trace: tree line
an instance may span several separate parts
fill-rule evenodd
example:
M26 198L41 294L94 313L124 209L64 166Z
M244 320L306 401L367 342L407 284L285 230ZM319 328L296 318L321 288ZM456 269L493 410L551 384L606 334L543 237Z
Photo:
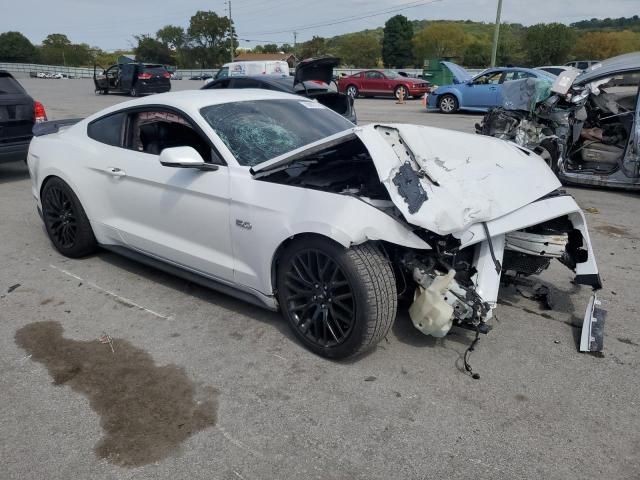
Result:
M344 66L359 67L421 68L425 59L447 57L466 66L485 67L490 61L493 24L469 21L411 21L401 14L388 19L383 27L326 38L318 36L295 46L287 43L259 45L251 50L257 53L293 52L299 59L331 54L340 57ZM527 27L516 23L506 23L501 25L497 56L498 64L505 65L537 66L545 64L562 64L571 59L598 60L640 49L640 18L636 15L630 18L594 19L576 22L568 26L560 23L539 24ZM231 35L233 25L229 19L212 11L199 11L190 18L188 27L165 25L153 35L135 35L136 45L133 50L138 60L177 66L183 68L215 68L230 60L232 47L237 53L238 39ZM58 33L48 35L39 46L34 45L20 32L0 33L0 61L85 66L97 63L104 65L116 63L118 56L131 51L107 52L84 43L73 44L66 35Z
M345 66L361 67L422 68L425 59L447 57L458 63L473 67L486 67L490 62L494 24L466 21L410 21L402 15L396 15L388 20L382 28L328 38L316 37L300 46L302 57L328 54L340 56ZM625 53L640 50L640 23L635 15L623 23L620 19L605 19L596 24L593 20L586 23L589 27L568 26L560 23L539 24L526 27L520 24L510 23L501 24L496 63L503 65L535 66L565 63L574 59L600 60ZM626 29L614 30L596 30L593 25L607 25L608 29L612 23L621 25ZM637 24L639 32L625 27Z

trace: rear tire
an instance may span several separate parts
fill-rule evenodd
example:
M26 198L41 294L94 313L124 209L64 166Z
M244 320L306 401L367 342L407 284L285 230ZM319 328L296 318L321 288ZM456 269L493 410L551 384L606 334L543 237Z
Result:
M396 316L397 306L397 292L394 272L388 260L374 244L367 243L347 249L323 237L306 237L296 241L286 248L279 260L277 275L278 298L283 314L297 338L311 351L324 357L338 359L344 358L361 353L374 347L388 332Z
M68 184L58 177L54 177L47 181L42 190L41 198L43 218L48 235L54 246L60 253L68 257L75 258L82 257L94 252L98 246L89 221L79 200Z
M359 92L358 88L354 85L348 85L345 92L353 98L358 98L359 94Z
M458 110L459 106L457 98L453 95L449 94L445 94L439 99L438 104L439 109L441 113L449 114L454 112Z

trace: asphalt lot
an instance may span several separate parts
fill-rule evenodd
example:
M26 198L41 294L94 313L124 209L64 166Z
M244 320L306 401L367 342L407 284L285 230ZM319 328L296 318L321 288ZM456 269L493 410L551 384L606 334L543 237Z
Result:
M0 164L0 256L0 439L1 479L307 479L507 479L640 478L640 332L637 300L640 277L640 226L638 194L588 189L569 189L585 209L605 286L600 296L608 312L604 355L577 354L575 341L590 292L571 283L572 273L556 262L539 280L552 286L556 305L550 312L505 286L492 333L482 337L470 361L482 378L475 380L461 372L462 356L473 335L457 329L444 339L426 338L413 328L406 313L401 313L387 340L368 355L345 362L331 362L312 355L297 343L278 314L271 313L106 252L79 261L62 257L50 245L32 201L26 168L21 164ZM90 81L21 79L28 91L45 105L50 118L81 117L129 97L94 96ZM361 122L396 121L434 125L471 132L479 116L426 114L416 100L400 106L390 99L358 99L357 108ZM193 88L198 82L174 81L174 89ZM65 369L69 351L76 369Z

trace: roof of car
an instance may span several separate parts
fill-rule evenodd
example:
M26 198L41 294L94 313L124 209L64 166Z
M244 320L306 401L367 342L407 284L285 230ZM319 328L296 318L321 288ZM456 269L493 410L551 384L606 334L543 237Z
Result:
M598 78L626 71L640 70L640 52L634 52L610 58L594 65L588 70L576 78L574 83L577 84L587 83Z
M193 113L204 107L212 105L245 101L251 101L275 99L291 99L301 101L308 101L298 95L275 91L247 88L249 89L195 90L188 90L164 93L143 97L120 103L96 113L89 117L89 121L109 113L116 112L120 110L137 106L154 105L159 105L171 107Z

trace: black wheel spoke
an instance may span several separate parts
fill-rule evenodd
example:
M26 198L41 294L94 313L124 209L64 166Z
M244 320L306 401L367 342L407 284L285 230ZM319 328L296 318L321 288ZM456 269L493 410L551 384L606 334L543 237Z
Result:
M320 250L308 249L297 252L291 259L288 265L281 288L289 315L294 327L306 340L324 348L334 347L344 342L349 336L355 323L355 309L354 298L351 286L340 266L331 256Z
M77 218L71 198L63 189L56 186L46 189L43 200L43 217L55 243L64 248L72 248L75 242L77 230Z

